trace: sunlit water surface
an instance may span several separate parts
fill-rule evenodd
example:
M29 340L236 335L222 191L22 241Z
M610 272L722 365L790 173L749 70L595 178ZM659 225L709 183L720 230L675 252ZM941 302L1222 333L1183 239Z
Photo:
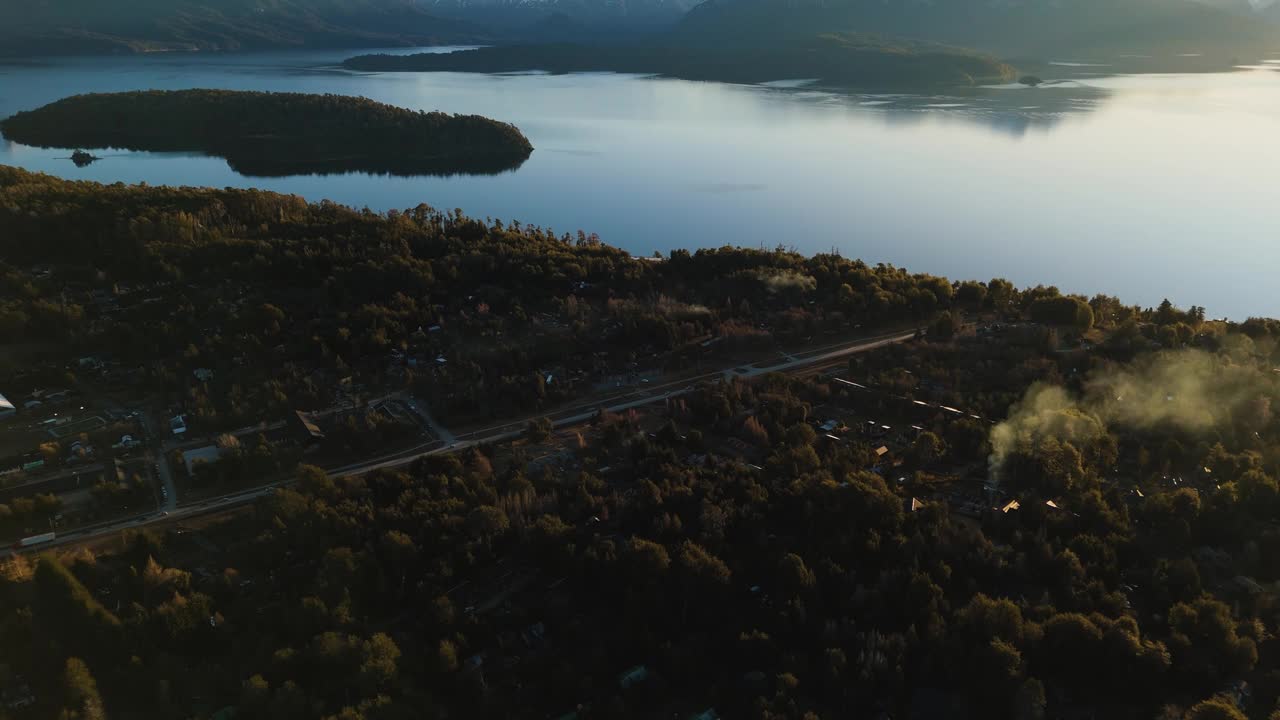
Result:
M381 210L427 204L572 232L582 229L636 253L730 244L830 251L957 278L1007 277L1019 284L1053 284L1072 292L1106 292L1148 306L1168 297L1180 305L1203 304L1213 316L1280 315L1280 183L1280 63L1264 63L1230 73L1187 75L1104 75L1106 68L1080 62L1051 66L1062 81L1043 88L1003 87L925 95L834 93L800 81L746 86L609 75L350 74L336 68L346 52L60 59L0 67L0 117L80 92L199 87L355 94L410 108L480 114L517 124L537 148L522 168L496 176L396 177L357 174L260 178L241 176L216 157L103 151L101 162L77 169L66 150L46 150L0 141L0 163L91 180L264 188Z

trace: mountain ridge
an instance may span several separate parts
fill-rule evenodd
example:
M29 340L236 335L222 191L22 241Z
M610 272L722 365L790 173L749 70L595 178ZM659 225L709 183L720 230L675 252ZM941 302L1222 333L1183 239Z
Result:
M880 0L708 0L690 11L673 33L684 42L784 42L789 36L823 32L849 32L872 33L966 46L1008 57L1037 57L1046 60L1057 54L1096 51L1229 54L1280 47L1280 24L1259 21L1260 15L1187 0L1006 0L997 3L984 0L902 0L893 3Z

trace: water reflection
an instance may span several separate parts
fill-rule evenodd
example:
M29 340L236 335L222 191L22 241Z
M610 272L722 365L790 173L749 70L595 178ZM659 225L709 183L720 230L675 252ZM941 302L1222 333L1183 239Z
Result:
M78 179L261 188L380 210L409 208L421 203L566 231L584 230L640 255L677 248L732 244L828 251L961 278L1006 277L1020 284L1050 283L1078 293L1106 292L1150 306L1167 296L1182 305L1204 305L1212 315L1280 315L1280 289L1271 282L1269 269L1280 266L1280 215L1275 206L1272 174L1280 162L1280 77L1273 68L1209 74L1097 76L1091 68L1060 66L1034 69L1047 85L976 88L921 95L841 92L802 81L760 87L609 75L354 74L333 70L346 53L290 53L256 56L72 59L25 67L0 67L0 116L80 92L199 87L351 94L414 109L479 114L517 124L537 149L514 173L453 178L352 175L245 178L218 158L141 153L111 156L79 169L61 152L0 143L0 162ZM1112 58L1063 58L1075 62L1122 62Z
M825 92L792 92L791 101L839 108L873 118L883 118L886 125L910 128L925 122L953 122L971 125L1013 138L1019 138L1030 132L1048 132L1072 117L1097 110L1111 94L1108 90L1086 86L1074 80L1035 88L1018 85L968 89L945 95L894 95L849 93L836 90Z

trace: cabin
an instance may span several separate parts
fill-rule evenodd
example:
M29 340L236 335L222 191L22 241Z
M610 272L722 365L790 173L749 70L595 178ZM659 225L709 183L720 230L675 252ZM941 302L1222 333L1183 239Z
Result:
M312 420L308 414L298 410L289 419L290 428L293 432L302 442L307 443L319 442L325 438L325 434L317 424Z

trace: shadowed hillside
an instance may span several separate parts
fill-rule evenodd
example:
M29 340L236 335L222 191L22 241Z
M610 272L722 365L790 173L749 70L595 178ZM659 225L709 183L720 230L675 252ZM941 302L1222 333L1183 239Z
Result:
M992 57L960 49L924 43L904 43L850 34L825 34L796 39L786 45L764 46L624 45L620 46L557 44L494 47L443 54L421 54L409 56L373 55L353 58L345 62L347 68L369 71L428 71L505 72L540 70L556 73L604 71L663 75L687 79L750 83L793 78L818 78L827 83L863 86L911 86L1006 81L1014 77L1014 69Z
M438 16L413 0L45 0L35 3L18 0L0 0L0 56L144 52L170 50L243 50L297 47L346 47L471 42L488 37L477 28L466 23Z
M1280 47L1280 31L1274 23L1243 10L1233 11L1182 0L1077 0L1070 2L1027 0L993 3L980 0L952 0L944 3L913 0L709 0L690 12L675 33L685 42L739 44L745 40L767 44L783 43L818 32L869 32L960 44L1011 57L1046 58L1061 54L1100 52L1124 53L1211 54L1229 57Z

